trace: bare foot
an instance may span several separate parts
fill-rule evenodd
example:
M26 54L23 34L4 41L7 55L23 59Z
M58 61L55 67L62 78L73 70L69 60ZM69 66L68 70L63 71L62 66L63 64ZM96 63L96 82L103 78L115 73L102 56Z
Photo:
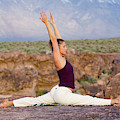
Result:
M120 105L120 96L118 96L115 100L117 105Z
M2 103L1 102L0 107L5 107L12 106L13 105L13 101L9 101L6 99L4 99Z

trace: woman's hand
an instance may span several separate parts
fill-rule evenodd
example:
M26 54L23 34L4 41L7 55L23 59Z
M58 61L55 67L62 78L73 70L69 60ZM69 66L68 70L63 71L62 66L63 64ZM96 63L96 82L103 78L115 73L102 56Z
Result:
M41 17L42 18L40 18L43 23L47 23L48 21L48 19L46 14L43 10L41 14L40 12Z
M50 13L50 20L49 21L54 29L54 32L57 39L62 39L58 29L55 23L55 21L53 17L51 11Z
M52 25L56 23L55 22L51 12L50 13L50 20L49 21Z

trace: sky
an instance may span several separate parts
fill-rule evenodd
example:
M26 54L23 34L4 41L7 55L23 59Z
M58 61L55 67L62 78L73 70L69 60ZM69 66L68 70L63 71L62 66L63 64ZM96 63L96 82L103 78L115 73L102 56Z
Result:
M95 28L92 31L96 32L97 36L93 35L90 36L91 32L88 31L92 29L90 28L95 25L92 24L91 26L89 25L87 29L84 28L84 30L86 34L84 35L83 31L84 24L79 24L83 22L77 22L79 19L80 15L79 13L81 12L80 9L75 10L75 6L73 5L77 2L76 7L80 4L79 0L31 0L0 0L0 42L6 41L10 42L17 41L32 41L45 40L49 40L49 38L47 30L45 26L40 20L40 12L45 11L48 16L50 19L49 15L51 11L55 20L61 35L63 39L69 40L82 39L93 39L103 37L105 36L98 35L101 34L97 32L96 29L101 29L99 28ZM86 19L90 19L91 16L87 12L82 18L81 20L85 21ZM115 36L119 36L119 29L118 31ZM104 28L104 24L102 29L104 30ZM101 21L98 20L99 24ZM100 33L104 34L104 31L103 32ZM111 37L113 36L108 36Z

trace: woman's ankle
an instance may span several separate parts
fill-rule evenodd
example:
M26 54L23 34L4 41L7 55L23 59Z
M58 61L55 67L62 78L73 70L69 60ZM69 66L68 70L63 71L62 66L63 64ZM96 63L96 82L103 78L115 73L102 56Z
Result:
M116 104L120 104L120 96L119 96L115 99L111 99L111 105Z

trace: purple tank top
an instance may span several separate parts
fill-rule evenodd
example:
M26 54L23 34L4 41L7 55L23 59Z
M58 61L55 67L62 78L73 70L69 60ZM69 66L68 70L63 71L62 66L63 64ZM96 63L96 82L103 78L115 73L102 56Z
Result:
M60 69L62 70L57 71L60 81L60 82L59 86L63 86L73 88L74 89L75 88L74 83L74 77L73 68L71 64L66 60L66 66L65 64L64 68Z

